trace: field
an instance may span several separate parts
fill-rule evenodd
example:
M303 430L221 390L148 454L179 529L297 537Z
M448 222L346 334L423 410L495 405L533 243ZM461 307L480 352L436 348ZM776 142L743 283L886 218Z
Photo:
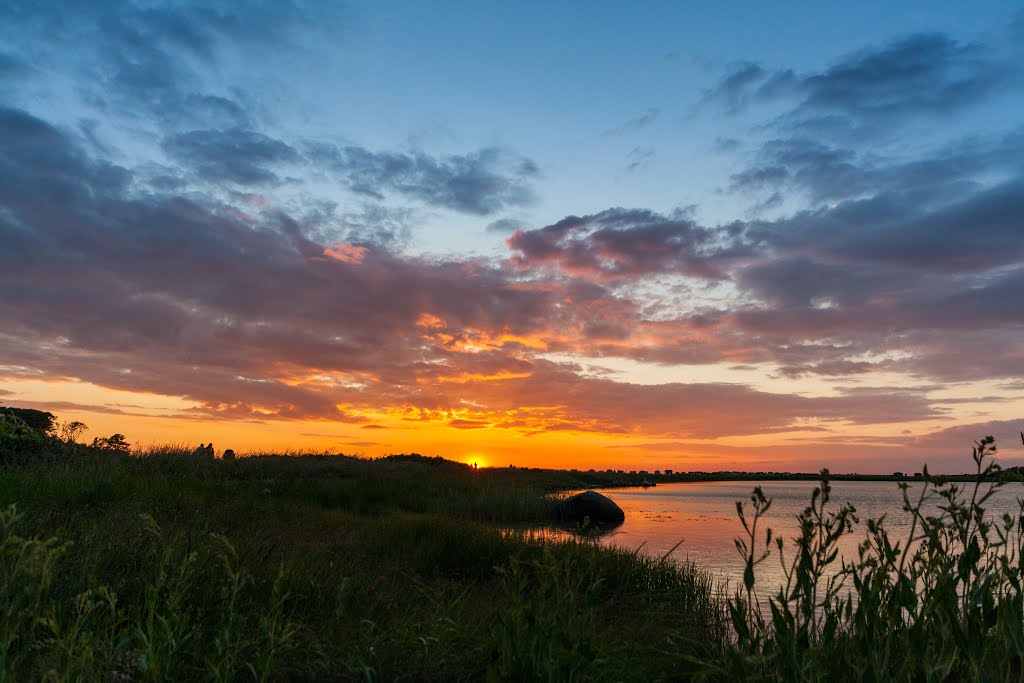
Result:
M712 579L700 570L600 548L586 540L549 542L509 529L552 520L555 501L536 472L478 470L439 459L407 457L370 461L340 456L262 456L226 461L195 458L172 449L140 455L73 449L0 469L0 500L9 506L0 521L0 598L7 607L0 617L0 667L6 680L357 680L648 680L689 677L701 652L721 637L722 609L713 599ZM566 473L562 486L578 484Z
M340 455L266 454L228 460L197 456L180 447L131 452L114 436L89 448L6 417L0 455L0 681L46 680L624 680L920 681L1019 680L1024 674L1024 508L995 520L984 508L993 489L1020 471L1000 472L990 436L975 443L973 483L922 474L923 487L895 481L903 509L914 518L909 539L890 539L883 520L863 520L859 558L837 558L837 543L859 520L853 507L830 500L830 475L822 472L795 539L772 538L770 502L758 488L736 508L746 535L737 540L738 562L747 564L742 586L722 587L702 568L600 546L585 536L533 534L557 522L560 491L607 483L616 474L549 470L479 469L442 459L410 455L371 460ZM758 566L782 559L787 584L771 596L758 596Z

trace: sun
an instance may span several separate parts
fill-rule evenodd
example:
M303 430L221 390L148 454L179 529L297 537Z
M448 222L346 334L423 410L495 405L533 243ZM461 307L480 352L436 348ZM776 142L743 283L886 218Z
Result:
M477 452L473 452L465 455L462 461L474 468L487 467L488 465L488 460L485 455Z

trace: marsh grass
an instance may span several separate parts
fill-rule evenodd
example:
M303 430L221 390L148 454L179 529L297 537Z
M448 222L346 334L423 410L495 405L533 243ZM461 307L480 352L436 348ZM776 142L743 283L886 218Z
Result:
M1024 596L1020 561L1024 547L1024 501L1018 500L1018 512L993 519L985 505L1001 484L993 439L989 436L976 443L971 456L975 467L975 482L964 485L927 475L919 491L899 483L903 510L913 518L908 538L891 539L883 518L866 522L867 533L856 558L838 558L838 540L859 520L852 505L832 506L828 472L824 471L807 508L799 515L800 533L789 547L765 526L771 503L758 486L752 493L750 507L736 505L747 536L736 541L745 565L744 584L727 604L734 637L716 657L704 663L708 678L787 681L882 680L907 681L1020 680L1024 672ZM782 565L786 584L769 597L767 615L756 595L756 568L774 553Z
M605 549L586 539L543 540L509 530L509 525L551 519L555 502L544 485L510 474L507 479L428 459L365 460L335 456L255 457L226 462L187 457L174 448L127 455L77 449L43 458L8 463L0 472L0 531L0 680L206 680L225 681L322 680L627 680L689 677L709 643L720 641L720 612L708 573L631 552Z
M553 519L558 498L550 492L578 484L568 473L474 470L455 463L416 456L373 461L333 455L266 455L227 461L188 457L188 448L156 448L129 455L73 446L6 459L0 474L0 680L219 680L730 680L1020 680L1024 658L1024 595L1020 565L1024 541L1024 508L994 520L985 507L999 483L992 439L981 440L974 449L975 481L967 485L929 476L918 489L899 483L903 509L913 518L908 538L892 539L883 520L868 520L857 558L839 558L838 543L858 522L856 509L834 503L826 470L799 520L799 536L791 542L772 537L768 524L771 502L758 488L738 512L746 535L736 542L745 566L743 586L723 601L711 576L699 567L599 545L588 538L537 535L515 529ZM756 577L763 562L782 562L786 584L762 602Z

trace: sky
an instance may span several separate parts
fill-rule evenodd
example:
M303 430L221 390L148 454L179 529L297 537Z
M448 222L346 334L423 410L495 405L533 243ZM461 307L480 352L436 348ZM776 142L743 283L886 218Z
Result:
M85 439L120 432L134 445L210 443L239 451L332 451L373 456L414 451L483 465L634 469L882 472L967 470L972 441L993 433L1005 466L1024 462L1024 8L1017 2L563 2L176 2L117 0L42 3L0 0L0 403L43 409L90 425Z

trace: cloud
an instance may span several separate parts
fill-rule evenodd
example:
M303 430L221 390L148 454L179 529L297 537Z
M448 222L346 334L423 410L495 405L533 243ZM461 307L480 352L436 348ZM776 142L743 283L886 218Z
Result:
M217 183L228 182L243 185L273 184L280 181L269 166L299 161L299 156L295 150L286 144L254 131L234 128L225 130L196 130L170 136L162 142L163 149L176 160L193 170L201 179Z
M1001 94L1021 80L1021 74L1017 64L1020 49L1011 45L1009 52L980 42L960 42L944 34L930 33L903 36L883 45L863 49L844 56L823 70L799 73L789 69L770 70L755 61L735 64L724 77L704 94L703 101L735 114L756 104L780 100L793 101L793 108L781 120L785 125L837 132L870 131L870 127L895 124L920 115L949 115Z
M376 246L317 244L300 222L274 209L246 214L211 197L134 193L131 172L92 159L71 136L21 111L0 112L0 173L17 181L0 189L0 234L8 256L0 275L0 315L6 321L0 349L7 365L37 369L52 378L77 378L108 387L183 397L199 405L194 414L231 420L326 419L377 428L371 417L383 409L453 427L664 434L703 438L798 429L809 419L867 424L945 415L921 392L881 392L814 399L761 392L740 385L672 383L650 387L585 375L583 369L543 360L539 354L562 351L707 362L751 343L750 338L728 341L726 327L753 329L744 319L653 321L636 302L583 279L532 277L476 261L425 260L398 256ZM565 264L599 280L611 275L662 273L706 257L714 266L694 270L716 277L728 272L738 233L707 230L686 217L617 209L541 229L533 246L519 233L510 240L532 259L519 265Z
M780 71L772 73L756 62L739 62L730 66L727 74L713 87L704 92L702 103L720 105L729 113L736 114L750 105L752 101L769 99L791 89L796 78L792 71Z
M883 265L950 273L978 271L1019 262L1024 255L1024 244L1017 238L1020 233L1019 215L1024 203L1024 176L970 193L938 207L915 205L898 193L882 193L868 198L843 202L833 207L805 210L777 221L752 223L748 228L750 238L779 250L809 254L835 262Z
M532 203L541 173L535 162L510 150L490 147L456 154L382 150L284 135L244 91L217 80L228 50L277 50L308 17L298 5L252 8L253 16L232 8L132 4L28 18L30 34L63 36L73 45L109 26L110 50L83 55L81 88L95 118L138 133L121 148L104 138L104 128L59 119L62 110L14 99L0 111L0 348L5 378L80 379L113 388L180 396L198 405L181 416L244 421L331 420L377 431L403 420L441 428L506 430L525 435L553 431L578 431L681 440L810 431L952 418L955 406L926 383L992 380L1012 390L1024 353L1024 242L1021 235L1024 137L1019 129L987 132L898 149L850 143L849 130L959 111L960 104L941 105L958 90L991 105L1013 78L995 48L926 36L851 55L824 69L803 74L741 64L709 99L744 113L771 99L786 110L757 129L770 137L731 179L731 191L760 196L768 218L709 225L691 211L610 208L532 228L515 214ZM774 377L813 377L835 388L827 397L775 393L740 384L692 381L641 386L587 366L623 358L654 364L746 364ZM439 209L490 218L487 231L509 233L507 259L415 257L401 251L421 213ZM854 390L882 373L900 373L910 388ZM651 124L658 114L650 112L623 127L622 133ZM628 161L639 169L651 150L637 147ZM133 145L156 156L129 163ZM869 435L846 439L876 446L884 443ZM40 47L41 65L60 71Z
M635 147L627 156L627 170L632 171L639 170L647 166L651 158L655 155L655 151L653 147Z
M305 151L313 162L332 171L354 192L381 200L390 193L418 200L430 205L475 215L489 215L511 207L527 206L535 200L529 182L539 176L538 166L529 159L494 148L485 148L473 153L437 158L421 152L410 153L376 152L354 145L343 147L322 143L310 143Z
M15 55L5 52L0 52L0 79L10 79L27 74L30 70L24 61Z
M489 233L509 234L521 229L523 222L512 218L502 218L489 223L484 230Z
M647 127L654 123L660 116L660 110L656 108L649 108L645 113L637 117L632 118L617 126L604 131L604 136L618 136L633 132Z
M839 423L872 424L939 417L946 415L942 409L932 406L924 393L912 391L873 390L849 393L835 397L813 398L763 392L740 385L720 383L669 383L654 385L638 385L604 378L582 377L570 369L534 360L531 376L478 386L473 389L474 402L488 407L486 415L492 427L526 429L533 425L546 431L555 428L616 433L653 434L680 438L713 439L731 435L760 434L803 429L808 419ZM526 408L550 404L552 387L558 387L559 406Z
M302 226L272 211L247 216L208 197L189 200L174 196L132 193L131 172L91 159L69 135L24 112L4 110L0 112L0 170L9 179L0 189L3 274L0 278L6 332L4 357L13 364L42 368L57 377L89 377L104 385L193 397L217 415L344 415L335 408L337 386L318 380L298 383L267 376L265 368L300 354L306 367L321 367L341 374L373 372L388 376L422 358L414 323L423 310L436 311L456 326L524 332L543 324L546 293L507 286L498 272L459 263L405 261L360 245L357 259L331 259L329 246L315 244L304 236ZM52 273L43 281L33 275L41 268ZM166 377L170 367L178 367L175 377Z
M921 448L949 447L962 449L967 455L971 443L987 436L995 436L997 448L1001 452L1022 450L1020 433L1024 428L1024 417L1016 420L1000 420L963 424L915 437L911 440L910 445ZM1019 457L1018 453L1012 454Z
M480 420L453 419L447 423L449 427L466 430L489 428L490 423Z
M308 45L329 36L335 42L347 24L346 12L336 3L318 3L313 12L308 4L288 0L244 7L222 2L156 2L141 4L128 0L105 2L62 3L60 7L37 3L8 4L0 8L0 34L9 45L29 48L42 71L58 71L74 74L85 99L106 110L107 115L159 121L165 127L196 121L203 108L212 106L218 115L204 124L224 125L221 116L229 109L233 125L242 125L238 110L221 81L225 66L233 62L267 63L266 57L303 42ZM76 45L72 58L60 46Z
M1019 172L1018 160L1024 152L1024 132L1018 129L1002 135L969 136L912 159L888 158L873 151L856 152L808 137L775 138L763 144L748 167L732 175L729 189L733 192L754 193L793 190L803 193L814 204L830 203L882 194L898 196L905 202L931 207L965 197L996 181L1009 179Z
M682 213L667 216L646 210L615 208L584 217L571 216L539 229L517 231L507 241L507 246L516 253L509 261L512 266L524 270L552 266L571 274L604 279L631 277L667 272L711 279L721 279L725 275L723 269L729 259L741 256L746 251L730 228L711 229L699 225Z

